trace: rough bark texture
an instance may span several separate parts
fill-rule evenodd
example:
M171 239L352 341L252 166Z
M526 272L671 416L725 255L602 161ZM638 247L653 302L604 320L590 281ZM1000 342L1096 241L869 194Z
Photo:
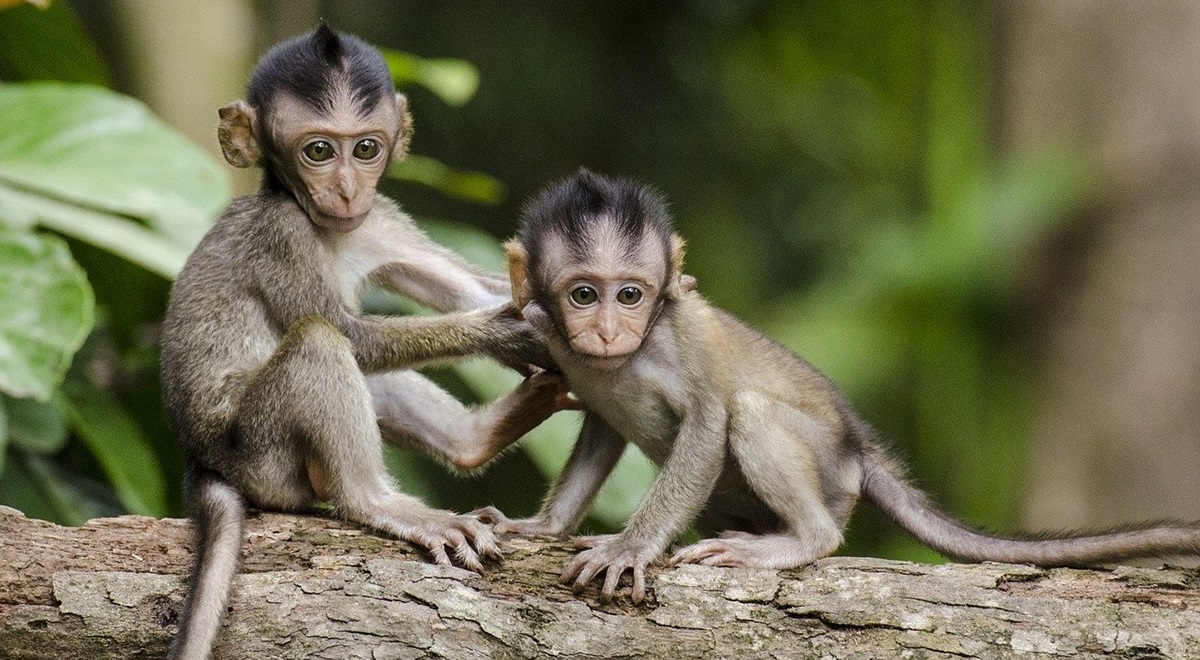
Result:
M231 610L218 639L217 658L421 658L644 657L667 658L762 657L863 658L916 657L1069 657L1200 658L1200 572L1177 569L1051 570L1000 564L931 566L864 558L831 558L804 569L784 571L685 567L652 573L653 600L649 605L599 604L593 592L576 597L556 579L571 550L564 543L515 538L505 540L506 562L483 575L428 564L406 544L373 536L345 523L322 518L258 513L249 521L242 575L237 579ZM190 558L190 529L187 521L129 517L93 520L82 528L64 528L0 507L0 658L161 658L172 634Z

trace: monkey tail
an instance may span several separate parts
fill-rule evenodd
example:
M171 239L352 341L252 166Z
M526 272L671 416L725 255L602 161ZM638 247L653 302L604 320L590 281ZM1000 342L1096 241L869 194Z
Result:
M899 466L878 447L868 445L863 454L863 491L866 498L924 544L954 560L969 562L989 561L1032 564L1040 566L1076 566L1110 563L1138 557L1161 557L1200 555L1200 524L1167 522L1090 534L1072 534L1061 537L1042 537L1014 538L993 535L976 530L937 509L924 493L906 481Z
M195 553L189 588L179 616L178 632L172 642L167 660L205 660L209 658L240 558L246 506L237 490L217 474L202 468L191 468L186 476L186 487L192 507L191 513L196 533Z

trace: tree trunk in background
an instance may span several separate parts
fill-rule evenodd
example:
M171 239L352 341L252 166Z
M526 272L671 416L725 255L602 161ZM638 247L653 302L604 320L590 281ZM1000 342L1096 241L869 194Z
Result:
M206 0L202 2L164 2L160 0L121 0L115 5L137 95L148 103L155 113L218 159L223 160L217 140L217 109L243 96L249 68L253 63L258 48L254 41L256 20L251 0ZM260 176L258 169L236 170L229 168L235 194L243 194L256 189Z
M1059 277L1049 318L1042 395L1033 450L1027 521L1038 529L1106 525L1155 518L1200 519L1200 88L1200 4L1191 0L1008 0L1001 3L998 112L1002 144L1011 151L1048 145L1081 145L1098 171L1096 193L1083 221L1087 239L1049 256Z
M523 538L505 539L506 561L483 575L423 562L406 543L379 538L346 524L322 518L261 514L249 518L242 568L217 645L215 660L251 658L632 658L999 658L1187 657L1200 647L1200 592L1195 571L1123 568L1112 571L1050 570L1000 564L931 566L875 559L831 558L801 570L778 571L690 566L650 572L651 602L641 606L597 603L594 588L579 597L558 582L562 564L573 553L567 543ZM173 632L192 540L186 521L132 516L92 520L80 528L63 528L0 506L0 657L13 660L50 659L161 658Z

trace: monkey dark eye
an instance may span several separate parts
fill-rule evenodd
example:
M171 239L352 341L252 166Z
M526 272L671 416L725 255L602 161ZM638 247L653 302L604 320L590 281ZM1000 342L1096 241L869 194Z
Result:
M631 306L636 304L641 301L643 295L642 291L635 287L625 287L618 292L617 297L618 302L624 305Z
M313 162L323 162L331 159L334 155L333 145L327 141L321 140L316 140L304 146L303 153L306 158Z
M381 148L379 142L373 139L364 139L355 144L353 153L355 158L366 161L374 159L380 152Z
M598 299L598 295L595 289L588 286L579 286L571 291L570 296L573 302L582 306L587 306L595 303Z

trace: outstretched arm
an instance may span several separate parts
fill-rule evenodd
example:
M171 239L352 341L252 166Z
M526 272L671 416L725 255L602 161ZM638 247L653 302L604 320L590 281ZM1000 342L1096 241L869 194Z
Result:
M471 264L454 252L434 242L405 214L393 205L380 200L376 207L387 211L386 216L368 226L361 227L354 238L356 254L362 254L364 273L376 284L397 292L439 312L458 311L498 305L511 300L508 281Z
M568 563L563 574L564 581L572 583L576 591L581 590L597 576L603 573L605 577L601 593L602 600L612 599L622 573L628 570L633 574L632 601L641 602L645 597L645 567L662 553L673 539L697 513L709 496L720 474L725 459L724 416L721 407L714 402L702 401L683 414L672 451L646 497L620 535L582 538L578 544L586 549Z
M582 428L566 465L553 486L539 513L532 519L510 520L492 506L473 512L486 522L495 523L494 532L505 533L558 535L573 531L586 513L602 484L614 468L626 446L624 439L597 415L589 412L585 416Z

